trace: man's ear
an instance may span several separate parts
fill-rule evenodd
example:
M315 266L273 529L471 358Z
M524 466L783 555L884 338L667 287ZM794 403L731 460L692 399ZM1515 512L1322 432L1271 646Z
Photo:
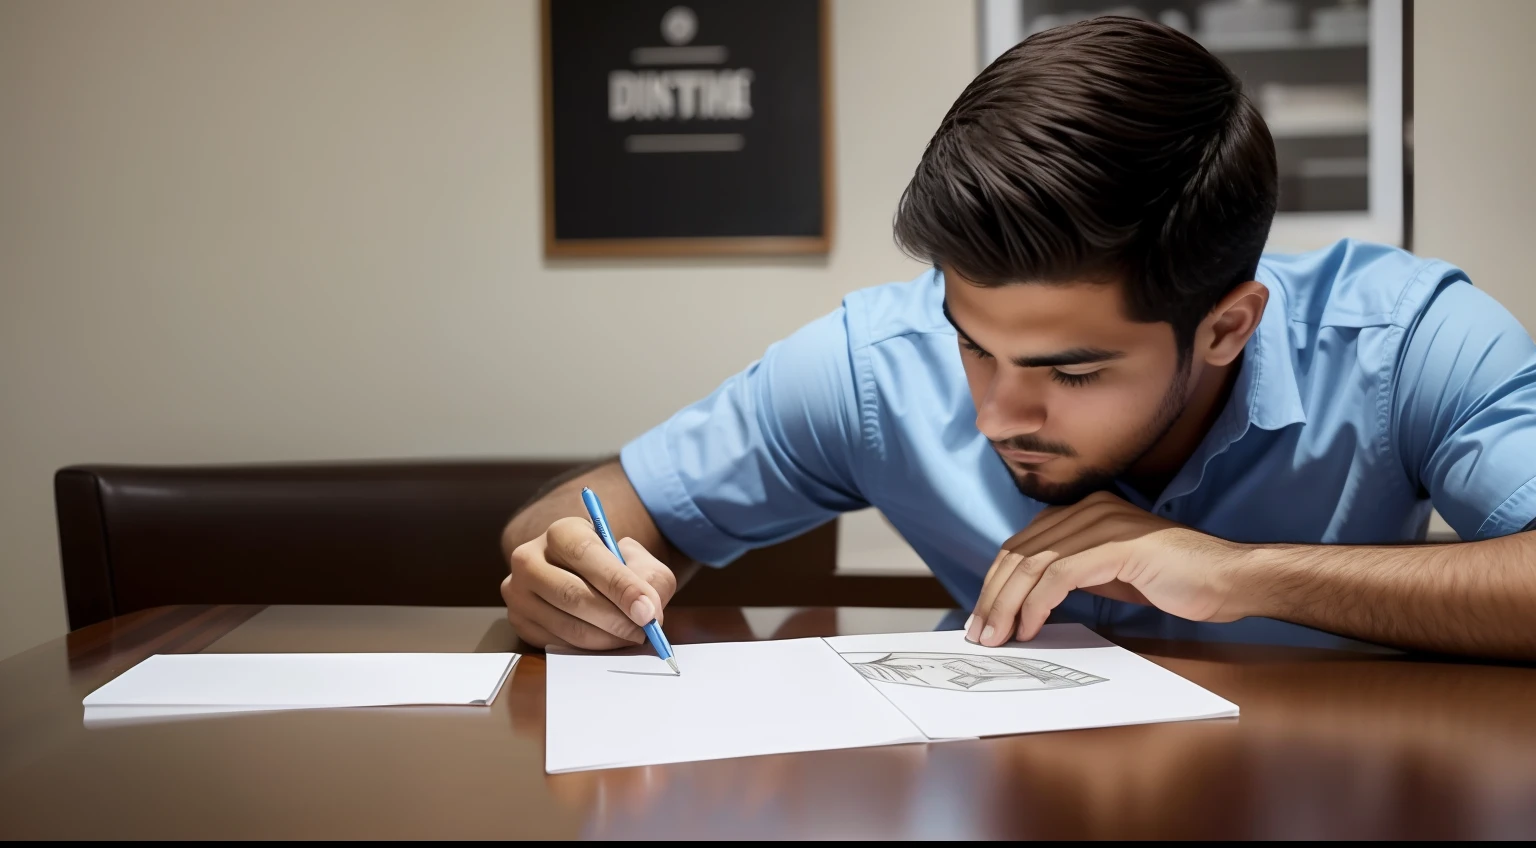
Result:
M1197 328L1193 354L1213 366L1226 366L1237 358L1258 326L1267 305L1269 294L1267 287L1256 281L1248 281L1237 286L1223 298Z

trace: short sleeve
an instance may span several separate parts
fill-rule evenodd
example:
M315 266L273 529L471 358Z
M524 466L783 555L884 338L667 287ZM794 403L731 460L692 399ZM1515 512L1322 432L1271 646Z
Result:
M840 308L770 347L759 361L725 381L718 389L625 446L620 454L623 468L659 529L680 551L712 566L724 565L749 550L796 536L842 513L867 506L856 482L855 463L861 430L844 311Z
M1430 496L1432 503L1462 539L1469 541L1507 535L1525 529L1536 517L1536 366L1536 345L1518 321L1500 304L1462 279L1444 283L1409 331L1400 356L1393 394L1395 442L1408 472Z

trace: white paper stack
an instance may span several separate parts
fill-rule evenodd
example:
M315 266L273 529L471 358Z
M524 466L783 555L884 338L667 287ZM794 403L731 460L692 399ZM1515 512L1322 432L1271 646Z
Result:
M152 656L87 696L84 700L87 721L252 711L407 705L485 706L492 702L520 656L512 653L375 653L315 654L196 654Z
M850 636L833 638L675 646L682 674L675 677L655 656L555 655L548 656L546 771L551 773L780 753L1109 726L1238 716L1237 706L1078 625L1048 625L1035 640L991 649L968 643L960 631ZM613 721L615 709L625 720Z

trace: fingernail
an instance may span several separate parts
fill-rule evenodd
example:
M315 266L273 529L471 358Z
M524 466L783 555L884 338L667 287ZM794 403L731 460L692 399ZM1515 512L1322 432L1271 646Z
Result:
M966 634L966 638L971 641L975 641L978 636L977 632L978 618L973 614L967 618L964 628Z
M643 596L636 600L630 610L631 619L637 624L643 626L651 621L655 618L655 612L653 604L648 597Z
M983 630L981 636L981 641L985 644L991 640L995 632L994 626L988 625Z

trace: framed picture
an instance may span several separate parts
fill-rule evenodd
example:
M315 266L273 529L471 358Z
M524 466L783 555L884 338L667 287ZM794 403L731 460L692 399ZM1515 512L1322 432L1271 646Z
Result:
M1280 204L1267 249L1282 251L1308 251L1347 237L1408 247L1411 233L1411 61L1404 61L1411 44L1411 7L1406 0L1027 0L978 0L982 66L1034 32L1104 13L1154 19L1195 37L1243 79L1247 93L1266 120L1276 144L1280 175Z
M827 253L832 222L828 15L822 0L543 0L545 254L552 257Z

